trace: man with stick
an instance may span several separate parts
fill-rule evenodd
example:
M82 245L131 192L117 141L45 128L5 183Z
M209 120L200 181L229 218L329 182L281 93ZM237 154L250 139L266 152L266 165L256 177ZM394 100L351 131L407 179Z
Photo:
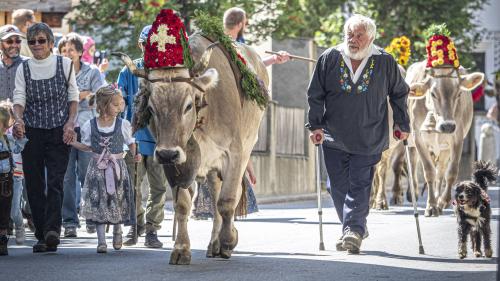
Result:
M320 57L314 71L307 93L309 108L308 117L311 142L315 144L322 144L327 171L332 185L331 194L337 214L342 224L342 236L337 242L337 250L347 250L351 253L359 253L362 240L367 236L366 223L369 210L369 199L375 166L379 161L382 153L389 145L387 95L393 108L394 131L399 133L394 135L395 139L405 140L410 132L409 119L406 102L409 89L401 75L396 62L393 57L374 45L376 26L372 19L359 15L354 15L345 22L344 29L344 42L338 46L326 50ZM332 139L324 143L324 132L329 133Z

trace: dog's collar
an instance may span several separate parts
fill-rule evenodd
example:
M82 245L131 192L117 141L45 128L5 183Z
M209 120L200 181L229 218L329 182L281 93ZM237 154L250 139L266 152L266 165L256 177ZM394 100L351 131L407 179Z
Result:
M490 197L489 196L485 190L482 190L481 192L481 196L483 200L484 200L487 205L489 205L491 201Z

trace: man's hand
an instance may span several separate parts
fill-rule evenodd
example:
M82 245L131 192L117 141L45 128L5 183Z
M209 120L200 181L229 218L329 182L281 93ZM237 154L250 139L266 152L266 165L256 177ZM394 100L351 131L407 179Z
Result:
M289 53L285 51L280 51L277 53L279 53L278 55L274 55L275 57L275 64L281 64L286 62L290 60Z
M15 124L14 122L13 133L15 138L20 139L24 137L25 133L25 124L23 120L21 119L16 119Z
M136 163L140 163L142 160L142 155L140 153L136 153L136 155L134 157L134 162Z
M75 123L72 121L67 121L63 128L63 141L65 144L70 145L76 140L76 134L74 130Z
M311 131L311 132L309 137L313 144L318 145L323 143L324 139L324 134L323 129L318 129Z
M80 91L79 96L79 100L81 101L85 99L90 95L93 94L89 91Z
M396 140L401 140L399 141L407 140L409 136L409 133L401 131L400 127L396 124L394 127L394 131L393 136Z

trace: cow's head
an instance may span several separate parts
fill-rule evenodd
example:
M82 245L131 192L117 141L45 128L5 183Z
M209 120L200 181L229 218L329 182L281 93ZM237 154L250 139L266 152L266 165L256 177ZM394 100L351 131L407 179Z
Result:
M428 71L423 81L410 84L410 88L409 99L417 99L426 98L430 105L436 116L436 130L441 133L446 133L450 134L454 132L456 128L455 116L454 115L460 96L464 94L470 95L470 91L482 83L484 78L484 74L477 72L469 74L463 69L457 70L453 68L437 68Z
M135 129L149 125L150 130L156 140L155 159L161 164L184 164L187 158L186 151L190 149L188 143L191 139L197 123L197 110L203 105L205 91L217 84L218 74L214 68L207 69L210 58L212 48L208 48L202 56L200 61L193 67L192 71L186 68L153 69L148 71L137 69L130 59L122 54L122 59L134 74L145 79L141 83L140 93L136 96L135 105L134 125Z

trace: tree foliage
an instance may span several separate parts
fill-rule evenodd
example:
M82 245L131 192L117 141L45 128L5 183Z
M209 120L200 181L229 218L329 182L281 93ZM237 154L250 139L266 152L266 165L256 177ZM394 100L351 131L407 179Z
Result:
M164 0L82 0L74 9L73 23L77 32L81 32L96 37L103 44L100 48L123 51L134 57L140 55L136 44L138 35L142 27L153 22L157 13L163 8L172 8L180 12L185 21L189 33L193 26L192 20L195 10L199 9L213 16L222 18L224 10L236 6L243 8L249 17L248 31L250 42L260 40L272 34L277 39L298 37L313 38L318 45L326 47L336 45L343 40L343 25L349 14L360 13L374 18L377 24L378 34L376 44L382 47L388 46L394 37L407 36L412 41L412 61L421 60L425 55L425 38L422 32L432 24L446 23L459 50L461 63L467 67L471 65L471 61L467 56L480 36L480 31L472 20L475 12L479 11L487 0L419 0L358 0L354 1L338 0L220 0L178 0L174 1Z

